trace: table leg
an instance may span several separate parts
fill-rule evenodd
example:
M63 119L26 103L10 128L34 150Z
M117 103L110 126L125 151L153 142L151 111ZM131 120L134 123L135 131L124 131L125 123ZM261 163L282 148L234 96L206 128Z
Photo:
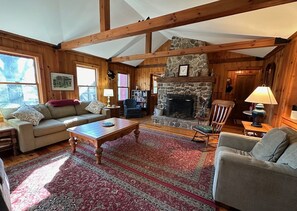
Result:
M69 139L69 143L71 147L72 153L75 153L76 151L76 149L77 141L75 137L70 137Z
M138 139L140 131L139 132L139 127L138 125L134 131L136 141L138 144Z
M99 147L95 149L96 162L97 164L101 164L101 160L103 149L103 147L102 149L99 145Z

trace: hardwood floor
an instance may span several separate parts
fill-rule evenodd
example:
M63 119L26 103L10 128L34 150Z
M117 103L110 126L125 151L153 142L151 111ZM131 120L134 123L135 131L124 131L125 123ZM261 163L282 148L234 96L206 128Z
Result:
M5 167L8 167L13 166L26 161L40 156L45 154L63 149L68 148L69 148L70 151L70 146L67 140L62 142L38 149L34 150L33 152L27 153L21 153L17 156L13 156L13 152L12 151L8 151L4 153L0 154L0 156L4 163ZM131 119L132 120L139 121L140 123L140 128L147 128L159 131L167 132L173 134L182 135L188 137L193 137L194 135L194 131L192 130L185 129L159 125L153 123L150 116L144 116L146 117ZM243 134L243 127L240 125L228 124L224 126L223 131L241 134ZM227 209L221 206L220 206L218 211L234 210L229 208ZM209 143L211 144L216 144L217 139Z

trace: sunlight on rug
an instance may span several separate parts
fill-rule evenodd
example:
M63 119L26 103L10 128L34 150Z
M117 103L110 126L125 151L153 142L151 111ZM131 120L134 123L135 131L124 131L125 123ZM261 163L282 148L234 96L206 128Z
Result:
M217 210L211 194L212 180L214 171L213 166L214 152L202 152L198 150L204 147L204 143L197 143L191 142L191 138L145 129L140 129L139 143L136 143L133 133L117 140L105 143L103 149L102 165L96 165L93 146L87 144L79 143L75 155L67 149L45 155L10 168L6 169L11 186L12 210L137 210L141 209L146 210Z

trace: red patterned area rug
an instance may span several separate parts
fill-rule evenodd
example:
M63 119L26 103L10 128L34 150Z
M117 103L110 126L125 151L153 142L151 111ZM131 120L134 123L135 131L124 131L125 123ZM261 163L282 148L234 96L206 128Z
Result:
M213 166L214 152L202 152L197 149L204 147L204 143L195 143L189 138L146 129L140 129L139 143L136 143L133 133L115 141L104 143L103 149L102 165L96 165L93 146L87 144L79 143L75 154L70 153L70 148L45 155L10 168L6 169L11 185L11 198L13 210L123 210L218 210L211 196L212 180L214 171Z

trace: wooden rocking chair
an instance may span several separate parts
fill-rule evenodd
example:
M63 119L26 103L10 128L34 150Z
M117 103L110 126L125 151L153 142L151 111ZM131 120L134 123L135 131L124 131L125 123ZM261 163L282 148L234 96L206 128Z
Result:
M207 148L210 136L216 136L218 137L223 127L235 104L233 101L217 100L213 100L210 114L209 123L206 125L200 125L198 119L198 125L193 126L192 128L195 132L196 131L192 141L196 141L197 136L198 137L202 138L206 138L205 143L205 147Z

